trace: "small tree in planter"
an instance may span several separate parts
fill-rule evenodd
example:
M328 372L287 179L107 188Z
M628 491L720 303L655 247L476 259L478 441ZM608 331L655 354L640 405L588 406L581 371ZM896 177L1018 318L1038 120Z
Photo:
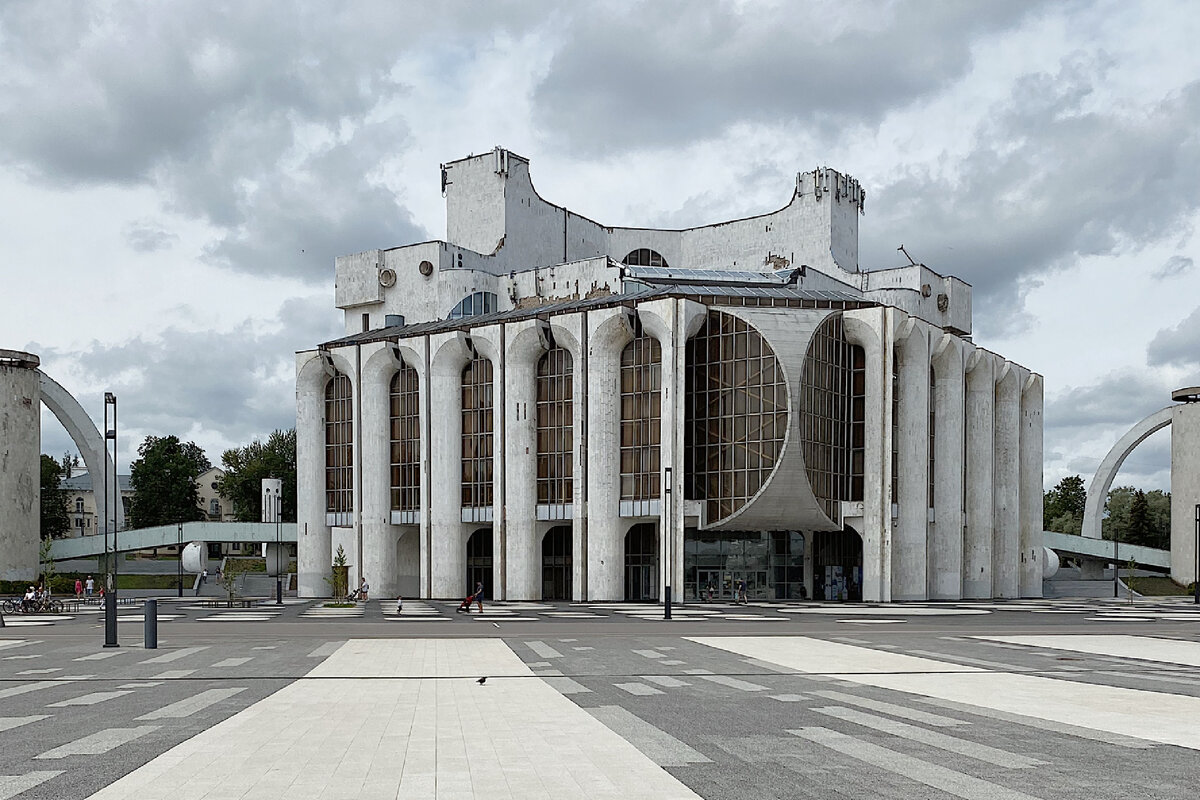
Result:
M348 592L349 568L343 546L339 545L332 564L332 576L326 580L331 586L333 598L333 602L325 605L329 606L350 605L344 602Z

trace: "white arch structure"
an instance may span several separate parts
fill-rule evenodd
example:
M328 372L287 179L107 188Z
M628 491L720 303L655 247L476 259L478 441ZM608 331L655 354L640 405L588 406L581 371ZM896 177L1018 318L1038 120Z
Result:
M79 450L91 476L108 476L108 486L112 487L117 479L115 466L107 451L103 437L87 413L73 396L63 387L39 369L39 386L42 402L56 417L66 430ZM109 518L105 493L93 478L93 491L96 498L97 517L106 526ZM123 503L117 502L115 524L117 531L124 527Z
M1113 447L1102 461L1090 484L1087 492L1081 533L1085 537L1098 539L1102 538L1101 517L1106 499L1112 483L1124 460L1140 443L1157 431L1171 424L1173 407L1166 407L1150 415L1132 427Z

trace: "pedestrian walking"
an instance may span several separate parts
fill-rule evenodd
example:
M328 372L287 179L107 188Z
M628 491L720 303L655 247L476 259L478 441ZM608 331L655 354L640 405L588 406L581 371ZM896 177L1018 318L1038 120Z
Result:
M482 582L477 582L475 591L474 598L478 606L478 610L482 615L483 609L484 587Z
M369 585L364 576L361 580L359 591L360 599L365 603L368 599Z
M94 590L94 578L90 575L86 578L85 589L86 597L90 598L93 596Z
M396 614L401 614L403 610L403 600L402 596L398 596L397 601Z
M81 579L77 578L75 582L75 591L76 599L78 600L82 597L83 591L83 584Z
M208 574L206 568L204 568L201 573L201 577L200 584L203 586L207 581Z

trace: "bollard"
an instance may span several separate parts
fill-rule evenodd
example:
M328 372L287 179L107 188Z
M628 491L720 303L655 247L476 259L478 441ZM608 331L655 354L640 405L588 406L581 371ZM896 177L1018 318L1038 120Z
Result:
M157 649L157 599L147 599L144 604L144 649Z
M105 631L105 640L104 647L120 647L117 638L117 621L116 596L111 592L105 592L104 599Z
M671 606L672 602L671 591L671 586L668 585L664 587L664 597L665 601L664 606L664 619L668 620L672 619L672 611Z

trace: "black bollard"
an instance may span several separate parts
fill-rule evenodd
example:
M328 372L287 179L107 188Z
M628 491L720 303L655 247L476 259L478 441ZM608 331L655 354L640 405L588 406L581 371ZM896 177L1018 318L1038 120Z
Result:
M157 599L147 599L144 604L144 649L157 649Z
M105 642L104 647L120 647L117 638L117 619L116 596L111 592L106 592L104 596L105 608L104 606L105 624Z
M670 620L672 618L671 607L672 603L671 592L671 587L668 585L664 587L664 596L665 600L664 609L664 619Z

